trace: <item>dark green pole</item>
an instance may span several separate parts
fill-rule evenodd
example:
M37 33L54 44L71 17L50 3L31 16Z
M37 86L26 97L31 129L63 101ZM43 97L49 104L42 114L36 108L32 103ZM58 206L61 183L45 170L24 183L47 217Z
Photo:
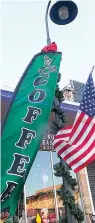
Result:
M66 222L69 223L77 223L76 219L75 218L70 212L69 208L67 204L65 204L65 208ZM65 194L68 190L69 191L72 193L72 189L71 188L68 184L63 174L63 178L62 176L63 180L63 184ZM68 167L65 161L61 158L60 157L60 161L63 166L64 166L65 170L69 169L68 168Z
M46 29L47 39L47 45L51 44L51 41L49 33L48 18L48 13L51 2L51 0L49 0L46 11L45 18Z

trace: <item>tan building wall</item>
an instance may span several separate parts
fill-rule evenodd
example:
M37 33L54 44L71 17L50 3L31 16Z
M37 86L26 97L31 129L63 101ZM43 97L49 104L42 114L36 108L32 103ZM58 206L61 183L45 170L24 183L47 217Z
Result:
M45 189L39 190L37 191L36 194L27 198L28 203L27 204L27 209L40 209L44 208L53 209L55 208L54 202L54 198L53 187L50 187ZM57 194L57 198L58 208L63 208L63 202L61 201L59 196ZM79 194L78 192L74 192L76 193L74 194L76 203L80 202L79 201ZM58 185L57 184L56 189L58 189L62 186L60 185ZM50 190L50 193L47 194L47 192L49 192ZM44 195L40 194L43 193L44 193Z
M91 201L89 195L88 187L87 184L87 180L86 176L85 169L81 170L79 173L80 185L82 193L83 203L84 203L85 213L87 214L91 214L92 212Z
M27 209L31 209L29 208L36 209L40 209L44 208L53 209L55 208L54 203L54 195L52 194L53 195L48 195L47 199L46 196L41 198L41 197L36 200L32 200L34 201L30 200L29 203L28 205L27 203ZM61 199L57 196L58 207L60 208L63 207L62 203L63 202L59 200Z

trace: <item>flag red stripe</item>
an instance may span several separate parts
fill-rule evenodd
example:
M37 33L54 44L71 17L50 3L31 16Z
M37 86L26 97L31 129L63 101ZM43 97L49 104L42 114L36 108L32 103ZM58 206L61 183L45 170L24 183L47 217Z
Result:
M60 155L72 146L71 143L70 145L68 141L67 146L66 144L63 148L62 147L58 153ZM84 146L84 144L86 144L89 139L89 137L90 131L87 136L84 140L82 145L78 146L78 148L80 148ZM59 139L59 143L54 145L54 146L56 150L57 146L58 146L62 143L62 139L61 142ZM92 135L95 128L95 126L91 128L93 129L92 133ZM92 121L91 117L90 119L86 119L89 120L90 123ZM72 150L71 153L73 152ZM69 152L68 155L69 157ZM87 125L87 122L86 123ZM82 127L82 129L83 129L83 128ZM86 130L85 129L85 131L86 131ZM83 133L82 134L83 136ZM91 135L90 134L90 136L91 136ZM70 139L71 139L71 138L70 137ZM64 140L63 141L64 143ZM74 143L73 142L73 144L74 144Z
M72 130L72 126L68 126L66 127L65 127L58 131L57 136L56 134L55 139L58 135L61 136L63 134L68 135L66 134L70 134L70 133ZM70 132L68 132L68 131L69 131ZM61 135L61 133L62 133L62 134Z
M64 159L75 172L77 172L83 168L88 164L94 160L95 160L95 135L94 137L95 131L95 115L93 111L95 111L92 109L95 109L94 102L92 101L95 101L95 88L92 76L92 70L87 81L86 86L84 91L84 95L82 101L80 105L80 109L79 109L75 119L75 121L70 132L69 130L68 132L70 135L66 137L65 132L59 131L57 137L55 137L54 147L59 155ZM85 102L84 100L85 98Z
M65 160L66 160L75 154L85 146L90 139L92 135L95 130L95 125L94 125L87 136L86 137L85 139L78 147L74 149L65 156Z
M72 126L66 126L64 127L57 132L59 132L63 130L64 132L64 130L68 130L72 129Z
M83 126L81 130L80 131L80 132L74 141L73 144L76 144L80 139L82 137L84 133L87 129L90 124L90 123L92 120L91 116L90 118L89 116L85 123L83 123ZM79 116L79 121L81 124L81 120ZM76 129L76 131L77 131L77 130ZM71 140L71 137L70 138Z
M54 146L55 151L57 147L58 149L58 145L59 147L62 142L63 144L63 140L59 140Z
M58 153L60 155L68 149L68 148L72 145L68 144L66 145L61 149L60 150ZM60 146L60 143L59 144Z
M83 118L86 115L83 113L80 114L79 118L78 118L78 122L76 120L77 126L76 126L76 123L75 126L73 127L73 130L71 131L71 133L70 133L70 141L72 137L71 137L72 132L74 130L74 133L72 136L75 134L76 131L77 131L78 126L80 123L81 122L81 119L80 118ZM60 151L58 152L59 155L61 155L61 153L63 153L65 151L70 148L71 144L68 143L67 145L62 148L62 149L60 149ZM88 120L88 122L91 122L93 120L90 118L90 119L88 118L87 120ZM62 143L62 141L61 142L59 141L58 147ZM57 148L57 145L56 144L54 146L55 147L55 150ZM82 132L82 135L83 135L83 132ZM73 144L74 144L75 140L74 141ZM56 136L55 139L56 139ZM84 124L85 125L85 123ZM80 120L79 119L80 119ZM79 123L78 123L79 122ZM83 128L82 128L83 129ZM86 130L85 131L86 131ZM64 140L63 140L64 141Z
M95 154L94 154L89 158L91 159L89 159L84 163L75 169L74 170L75 173L79 172L79 171L85 167L92 162L95 161Z
M75 122L72 128L71 135L70 133L70 138L72 138L72 137L75 133L76 132L78 127L80 123L80 119L82 122L83 117L84 119L85 113L81 112L79 116L78 117L76 116Z
M84 159L84 158L95 146L95 140L94 140L87 150L84 152L79 156L71 162L69 164L71 167L75 164L79 162L80 160ZM64 157L65 161L67 160L65 159Z
M66 138L70 136L70 133L68 133L64 134L56 135L55 139Z

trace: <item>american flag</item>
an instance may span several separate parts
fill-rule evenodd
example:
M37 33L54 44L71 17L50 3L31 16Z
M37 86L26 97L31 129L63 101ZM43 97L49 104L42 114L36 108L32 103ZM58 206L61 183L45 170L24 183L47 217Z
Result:
M82 100L74 122L73 126L69 126L64 128L59 131L55 137L53 144L53 146L56 151L68 164L76 173L86 166L94 160L95 160L95 88L92 75L92 71L88 79L84 89L83 98Z

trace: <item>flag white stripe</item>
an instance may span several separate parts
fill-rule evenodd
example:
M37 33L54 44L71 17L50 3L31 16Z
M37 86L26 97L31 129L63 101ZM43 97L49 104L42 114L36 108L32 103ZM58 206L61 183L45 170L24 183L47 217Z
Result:
M67 145L67 144L68 143L65 142L61 143L58 147L57 145L57 149L55 146L56 152L59 152L63 147Z
M76 130L73 136L72 136L69 142L70 144L73 143L79 134L83 127L88 118L88 115L85 114L77 129L77 132Z
M82 149L81 149L72 156L66 160L68 161L66 162L70 163L71 162L83 153L88 149L94 140L94 134L93 134L90 139L86 144L83 148L82 146ZM76 147L78 147L77 145Z
M82 135L82 136L76 145L71 145L73 144L69 141L68 140L68 144L70 144L70 147L62 153L62 156L65 157L68 153L72 151L84 142L85 139L89 133L92 128L92 127L94 124L93 120L92 120L90 125L88 127L85 133L85 134ZM64 142L62 143L58 146L58 151L63 148L64 148L65 145L66 147L67 143L64 144Z
M54 140L53 145L55 145L58 141L62 140L63 141L68 141L69 139L69 137L65 137L63 138L59 138Z
M92 94L95 90L95 88L93 84L93 80L91 75L92 73L92 71L87 81L86 87L87 87L88 83L90 85L91 89L90 88L88 93L88 88L85 88L85 94L87 93L91 94L85 99L88 101L82 101L84 112L81 110L81 106L77 113L72 129L70 125L69 128L70 131L66 136L63 131L65 129L61 129L61 131L59 131L57 135L57 140L55 136L55 138L54 147L58 154L60 154L63 159L69 164L72 169L76 172L84 167L95 158L95 114L94 116L92 111L91 113L92 115L87 114L87 110L85 108L85 102L88 103L88 107L90 102L88 97L92 96L92 100L94 100L94 94ZM91 112L89 111L94 109L94 103L92 107L90 110L88 109L89 114ZM69 138L69 140L67 142L65 138ZM67 133L67 129L65 128L66 133ZM63 141L62 139L63 137Z
M73 171L74 170L81 165L83 165L86 161L90 159L91 156L95 154L95 147L84 157L82 157L84 158L77 163L72 166Z
M58 131L57 135L66 134L71 133L72 129L73 128L69 129L63 130Z

